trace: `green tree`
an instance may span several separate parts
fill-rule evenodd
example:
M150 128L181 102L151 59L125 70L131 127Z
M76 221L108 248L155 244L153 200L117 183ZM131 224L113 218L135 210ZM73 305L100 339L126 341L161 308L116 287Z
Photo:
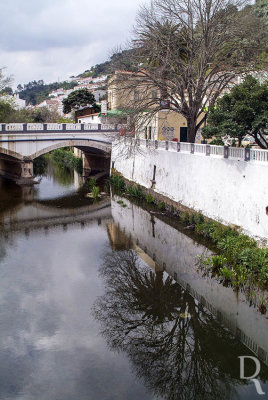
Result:
M0 120L2 123L9 122L9 118L12 114L14 110L13 109L11 105L7 102L0 99Z
M206 138L213 138L215 143L222 143L222 138L227 135L238 141L239 146L246 135L252 136L257 144L264 149L268 149L268 87L267 83L261 84L258 80L251 76L247 76L242 83L233 87L229 94L226 94L218 100L216 108L210 110L208 114L208 124L202 131L202 135Z
M70 112L75 109L89 105L92 105L96 111L100 111L100 108L96 103L94 95L86 89L80 89L75 91L74 91L68 95L68 97L63 100L63 112L66 114Z
M11 96L13 95L13 91L11 87L7 86L1 91L1 95L5 95L3 96L7 95Z

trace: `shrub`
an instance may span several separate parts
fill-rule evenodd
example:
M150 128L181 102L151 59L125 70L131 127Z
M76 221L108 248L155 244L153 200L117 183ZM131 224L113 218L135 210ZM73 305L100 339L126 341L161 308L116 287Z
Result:
M149 194L145 196L145 199L148 204L153 204L154 203L154 199L151 194Z
M180 218L183 223L188 224L189 222L189 213L185 211L184 211L180 213Z
M165 211L165 204L162 200L162 202L159 202L157 205L158 210L161 211Z
M124 180L121 175L113 174L112 174L109 180L112 186L117 192L121 192L125 191L125 184Z
M210 262L213 269L213 270L218 271L227 264L227 259L222 255L215 255L210 258Z
M99 187L95 186L93 186L92 189L93 198L96 200L98 198L99 194Z
M92 191L92 189L95 185L96 187L96 180L93 178L89 178L91 179L87 180L84 186L85 188L91 191Z
M132 185L131 185L127 187L126 192L129 196L140 199L143 199L145 197L144 193L141 188L140 186Z

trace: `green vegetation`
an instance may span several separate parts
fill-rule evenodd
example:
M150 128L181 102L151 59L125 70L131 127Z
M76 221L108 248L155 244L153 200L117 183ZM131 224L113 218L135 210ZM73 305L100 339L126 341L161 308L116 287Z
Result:
M179 217L184 224L189 225L199 234L211 240L220 254L212 256L208 258L201 258L201 264L207 268L215 275L221 278L226 284L230 283L236 287L250 284L253 282L257 283L259 286L268 287L268 249L262 249L258 247L256 241L228 226L226 226L214 221L207 220L199 213L194 213L182 212Z
M212 143L219 144L223 144L222 138L227 134L235 142L240 146L243 139L248 135L252 137L256 144L265 149L268 149L268 83L260 84L259 81L251 76L247 76L243 82L239 85L234 86L229 93L220 98L217 103L217 107L210 110L208 114L208 125L202 129L202 136L206 138L214 138Z
M91 67L91 68L78 75L78 77L83 78L85 78L90 77L95 78L102 75L107 75L111 74L117 69L121 67L122 69L122 65L124 65L124 69L128 70L132 70L133 66L133 63L131 57L134 51L131 49L114 53L111 57L109 61L104 62Z
M149 193L149 194L145 196L146 203L150 204L154 204L155 201L152 195Z
M121 200L118 200L117 203L123 207L124 207L124 208L128 206Z
M56 110L54 111L49 110L47 107L42 107L35 110L27 109L25 108L18 110L14 108L13 104L7 101L0 98L0 119L2 123L8 123L12 122L17 123L41 123L48 122L46 123L55 122L59 122L60 116Z
M109 181L116 193L122 193L125 191L126 187L125 182L122 176L117 174L112 174L109 179Z
M76 122L72 119L67 117L61 117L55 122L60 123L74 123Z
M96 103L94 95L87 89L80 89L70 93L67 98L66 98L62 101L63 105L63 112L67 114L68 113L75 109L77 109L82 106L83 107L88 105L92 105L97 113L99 110L100 112L100 108Z
M73 152L72 152L67 148L60 148L62 149L57 149L52 152L52 159L58 163L61 167L63 167L71 169L75 169L78 173L82 173L82 159L74 156Z
M92 193L94 200L97 200L99 196L99 187L97 186L93 186L92 189Z
M47 154L43 155L42 155L37 158L33 160L33 171L35 176L41 175L45 174L45 173L47 169L48 162L48 158Z
M84 187L86 189L92 191L92 189L95 185L96 187L96 180L93 178L91 178L85 182Z
M45 84L43 80L33 81L28 83L23 86L19 84L17 88L19 90L19 94L20 98L26 100L26 105L30 104L35 105L40 103L49 97L49 93L57 89L62 88L67 90L73 88L77 86L77 82L71 81L73 82L56 82L48 84Z
M126 194L130 196L131 197L139 199L144 199L145 197L145 195L141 187L137 185L128 185L126 189Z
M166 209L165 204L162 200L162 202L159 202L157 205L157 209L162 212L165 211L165 207Z

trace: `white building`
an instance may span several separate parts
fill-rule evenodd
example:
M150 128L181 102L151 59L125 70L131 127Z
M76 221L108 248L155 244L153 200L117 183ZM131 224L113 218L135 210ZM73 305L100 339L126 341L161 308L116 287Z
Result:
M99 113L95 113L91 114L78 117L78 123L86 123L99 124L101 123L101 119L100 118Z

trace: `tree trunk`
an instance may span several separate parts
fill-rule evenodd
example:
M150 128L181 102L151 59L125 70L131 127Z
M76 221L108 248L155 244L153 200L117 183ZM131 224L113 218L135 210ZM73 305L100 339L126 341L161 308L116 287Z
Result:
M197 126L196 119L192 117L188 117L190 118L187 118L187 142L191 143L195 143L195 139L197 130Z

